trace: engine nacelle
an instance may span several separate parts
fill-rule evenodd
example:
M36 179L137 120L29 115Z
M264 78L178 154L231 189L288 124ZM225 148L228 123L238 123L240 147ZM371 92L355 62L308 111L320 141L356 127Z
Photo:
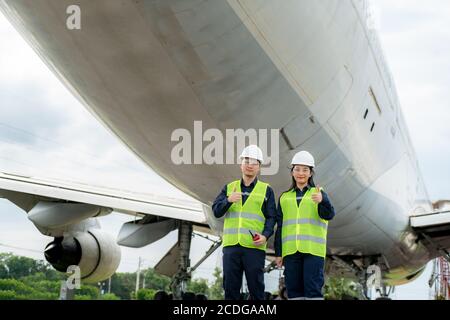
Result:
M97 229L91 229L86 232L78 232L66 234L62 238L57 238L46 246L45 253L46 260L57 270L61 272L67 272L67 268L71 265L76 265L80 267L81 279L84 282L96 282L104 280L108 278L115 272L119 265L121 257L121 251L115 240L109 235L104 233Z

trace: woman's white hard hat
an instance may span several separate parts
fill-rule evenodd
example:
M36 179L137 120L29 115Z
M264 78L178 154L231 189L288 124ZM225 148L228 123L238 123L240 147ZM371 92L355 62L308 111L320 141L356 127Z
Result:
M315 168L315 164L314 157L307 151L300 151L293 156L291 163L291 165L303 165Z

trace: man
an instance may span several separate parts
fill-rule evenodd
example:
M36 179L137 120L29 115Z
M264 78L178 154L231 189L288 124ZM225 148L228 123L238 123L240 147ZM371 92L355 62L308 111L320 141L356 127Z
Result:
M243 149L240 159L242 176L241 180L233 181L225 186L215 200L212 207L216 219L225 216L223 236L223 283L226 300L239 300L243 273L245 273L251 300L264 300L264 271L265 253L267 240L273 233L274 226L276 222L276 207L274 194L272 189L267 183L261 182L257 178L263 158L261 149L255 145L251 145Z

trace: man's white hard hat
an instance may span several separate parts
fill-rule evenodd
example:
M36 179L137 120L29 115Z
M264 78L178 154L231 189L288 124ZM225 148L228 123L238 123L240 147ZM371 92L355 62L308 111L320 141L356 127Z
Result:
M254 145L250 145L246 147L245 147L242 152L240 156L240 159L248 158L255 159L261 162L262 164L263 160L263 153L261 149L258 146Z
M311 167L315 167L315 163L314 158L308 151L300 151L293 156L291 163L291 165L303 165Z

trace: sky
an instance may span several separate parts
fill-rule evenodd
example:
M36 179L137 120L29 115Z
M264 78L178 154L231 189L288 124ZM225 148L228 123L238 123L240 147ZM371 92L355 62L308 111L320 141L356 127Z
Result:
M81 105L55 77L4 17L0 14L0 132L0 171L13 172L30 175L92 183L93 177L102 184L115 186L129 190L138 190L181 198L189 198L157 175L130 152ZM450 19L450 2L446 0L433 0L426 3L418 0L374 0L373 4L376 23L386 57L395 81L401 105L429 194L432 200L450 199L450 170L446 170L450 159L450 149L447 144L450 137L450 110L448 106L450 99ZM0 252L10 251L35 258L42 259L42 249L51 239L40 234L24 213L5 200L0 200ZM153 265L176 242L176 233L172 232L164 240L141 249L122 248L122 260L118 271L136 271L140 255L144 260L144 267ZM423 275L413 283L396 288L395 299L428 299L429 291L427 283L431 270L430 264ZM118 214L111 214L101 220L102 228L113 235L117 234L122 223L131 219ZM220 266L221 257L219 249L199 269L193 276L211 279L213 267ZM194 237L194 249L191 258L194 263L208 248L211 242L199 237ZM275 290L279 272L271 273L267 280L269 290Z

